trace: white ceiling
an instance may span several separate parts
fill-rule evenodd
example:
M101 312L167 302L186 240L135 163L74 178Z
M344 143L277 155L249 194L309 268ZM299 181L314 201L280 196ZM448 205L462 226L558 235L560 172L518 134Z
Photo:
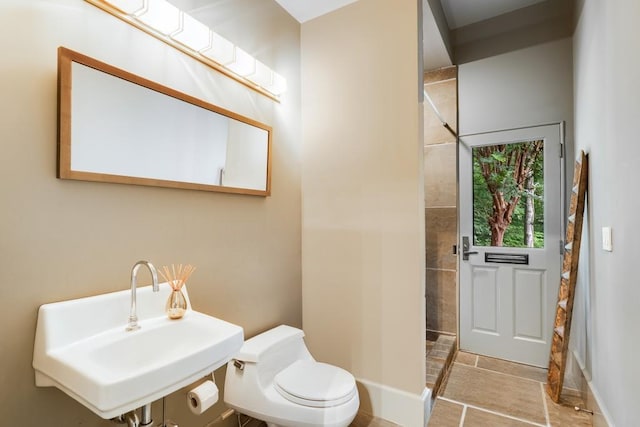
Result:
M498 16L525 7L548 0L423 0L423 49L424 65L426 70L447 66L452 64L451 52L448 46L448 35L447 26L451 30ZM341 8L357 1L358 0L276 0L291 16L301 23L308 21ZM190 10L203 5L213 4L213 0L169 0L183 10Z
M448 43L448 31L471 24L482 21L541 2L546 0L423 0L423 58L425 71L451 65L453 61ZM350 4L358 0L276 0L288 13L301 23L305 22Z
M357 1L358 0L276 0L288 13L301 23L310 20Z
M440 0L446 16L450 30L494 17L506 13L541 2L546 0ZM358 0L275 0L297 20L302 23L340 8Z

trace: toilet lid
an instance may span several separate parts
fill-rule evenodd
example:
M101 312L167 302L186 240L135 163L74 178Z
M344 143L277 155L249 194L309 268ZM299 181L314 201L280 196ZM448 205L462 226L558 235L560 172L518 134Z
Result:
M335 366L308 360L298 360L275 376L274 383L276 390L284 397L291 402L306 406L317 407L328 407L340 405L350 400L356 392L355 379L349 372Z

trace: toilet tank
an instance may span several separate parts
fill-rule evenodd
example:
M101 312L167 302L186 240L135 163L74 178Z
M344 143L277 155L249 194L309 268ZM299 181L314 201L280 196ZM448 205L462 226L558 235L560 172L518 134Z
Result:
M302 330L285 325L281 325L247 340L233 359L244 363L243 376L247 382L248 377L254 377L251 382L257 381L261 387L266 387L273 381L273 377L279 372L297 360L313 360L303 340L305 334ZM233 360L229 365L228 369L238 369L232 366Z

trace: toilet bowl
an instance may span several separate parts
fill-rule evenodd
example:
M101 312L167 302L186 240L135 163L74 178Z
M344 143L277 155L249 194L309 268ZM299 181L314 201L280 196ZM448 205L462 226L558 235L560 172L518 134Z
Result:
M230 407L241 413L266 422L269 427L346 427L354 419L359 407L359 399L354 377L348 372L335 366L314 361L303 340L304 334L302 330L288 326L282 325L254 337L246 341L235 358L228 363L225 380L224 401Z

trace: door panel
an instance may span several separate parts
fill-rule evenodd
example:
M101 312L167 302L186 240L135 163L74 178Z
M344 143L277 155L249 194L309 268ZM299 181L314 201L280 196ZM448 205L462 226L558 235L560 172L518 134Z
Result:
M561 264L560 243L562 239L561 193L562 183L561 174L560 125L549 125L460 137L459 169L460 183L460 230L462 254L460 261L460 344L462 349L472 352L538 366L547 366L556 292Z
M497 321L498 317L497 313L499 305L498 300L497 278L496 276L497 270L494 268L481 268L473 268L473 280L472 284L473 300L473 328L478 332L482 332L497 333Z
M542 314L544 310L544 272L540 271L516 269L514 272L514 336L521 339L528 339L543 340L543 332L542 328L544 321Z

